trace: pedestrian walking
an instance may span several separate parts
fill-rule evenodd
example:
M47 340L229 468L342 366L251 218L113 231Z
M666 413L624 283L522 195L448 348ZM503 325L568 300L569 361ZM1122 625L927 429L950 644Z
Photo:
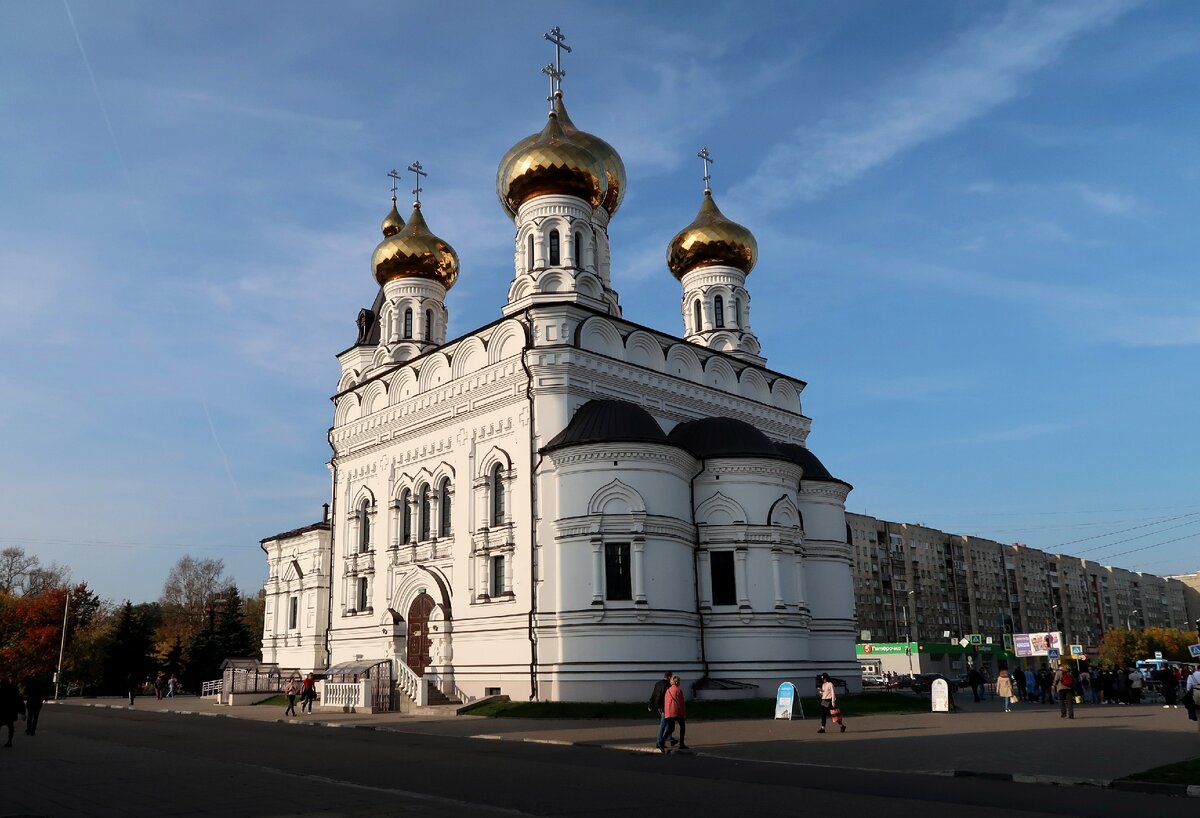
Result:
M285 716L296 716L295 706L297 694L299 688L294 678L289 677L283 691L287 698L288 705L285 711Z
M43 705L47 695L47 686L36 676L31 676L24 682L24 690L26 721L25 733L31 736L35 735Z
M139 689L140 685L137 674L131 672L127 674L126 685L129 706L134 706L135 697Z
M1189 674L1185 683L1185 692L1182 701L1186 709L1189 720L1197 721L1197 708L1200 707L1200 668L1189 668Z
M680 684L681 680L678 675L673 675L670 680L670 685L667 689L664 696L664 714L667 720L667 735L671 735L678 726L679 743L676 747L680 750L687 750L691 749L686 745L686 705L683 691ZM666 747L660 744L659 748L661 752L666 752Z
M0 725L6 728L7 732L6 743L2 746L11 749L15 722L18 716L24 714L25 707L18 690L12 679L6 676L0 679Z
M1178 708L1177 698L1178 682L1174 669L1170 667L1164 667L1159 672L1159 678L1165 701L1163 709Z
M1028 701L1035 703L1038 699L1039 686L1036 675L1032 669L1027 669L1024 674L1026 681L1026 686L1028 697Z
M1004 712L1011 712L1011 704L1018 699L1014 694L1013 680L1007 669L1002 668L999 673L996 683L996 694L1003 702Z
M167 680L164 672L159 671L154 681L153 686L155 691L156 699L160 701L165 698L167 689Z
M312 713L313 703L317 696L315 688L315 679L314 674L309 672L302 683L301 706L302 712Z
M977 669L972 668L968 673L968 683L972 690L973 696L975 702L980 702L980 687L983 682L983 678Z
M173 673L168 679L167 696L169 698L173 698L176 692L179 682L177 675Z
M1073 672L1065 666L1060 666L1053 676L1054 688L1060 703L1060 717L1074 719L1075 689Z
M825 733L827 720L831 719L840 726L840 731L844 733L847 729L838 707L835 688L828 674L823 672L820 676L820 690L821 724L817 733Z
M1024 672L1018 668L1011 673L1011 678L1014 688L1014 692L1020 701L1026 700L1026 681Z
M1144 678L1140 670L1135 667L1130 672L1128 677L1129 681L1130 695L1129 694L1130 704L1141 704L1142 693L1144 684Z
M664 750L664 745L669 742L673 746L678 744L678 740L673 737L668 730L668 725L665 713L665 698L673 677L673 672L669 670L664 672L664 676L655 683L648 704L648 710L659 713L660 720L656 737L655 746L660 750Z
M1055 675L1045 663L1038 673L1038 678L1040 694L1040 703L1043 704L1051 703L1054 698L1054 681Z

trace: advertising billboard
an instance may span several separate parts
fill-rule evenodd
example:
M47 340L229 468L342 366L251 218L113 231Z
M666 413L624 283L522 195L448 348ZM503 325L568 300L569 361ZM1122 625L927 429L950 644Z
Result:
M1061 653L1062 647L1061 632L1040 632L1042 633L1013 634L1014 653L1019 657L1044 656L1049 657L1051 649Z

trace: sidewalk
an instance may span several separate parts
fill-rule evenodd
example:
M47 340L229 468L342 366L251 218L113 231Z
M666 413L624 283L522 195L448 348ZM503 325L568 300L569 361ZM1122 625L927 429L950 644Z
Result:
M946 775L995 775L1030 780L1103 785L1136 772L1200 756L1200 732L1181 709L1164 710L1159 706L1079 705L1074 720L1060 719L1057 705L1020 704L1006 715L999 700L974 703L959 695L960 712L847 718L847 733L817 734L818 720L694 721L688 724L687 741L694 751L710 757L753 762ZM350 714L333 710L284 719L282 706L219 706L212 698L180 697L161 701L145 697L138 699L134 711L191 714L339 728L368 728L391 732L604 747L623 751L652 753L657 719L634 721L497 719L443 714ZM62 700L57 706L128 707L123 698Z

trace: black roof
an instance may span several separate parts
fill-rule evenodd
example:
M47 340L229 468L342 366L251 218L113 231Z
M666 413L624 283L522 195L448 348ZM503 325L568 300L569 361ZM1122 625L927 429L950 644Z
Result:
M599 442L632 442L667 443L667 437L658 423L644 408L625 401L602 399L588 401L578 409L565 429L557 435L544 447L543 452L568 446Z
M802 481L825 482L832 482L848 484L832 475L811 450L801 445L790 443L780 443L775 446L784 456L803 468Z
M784 457L761 431L748 423L731 418L717 417L693 420L676 426L668 436L670 442L688 451L698 458L725 457L763 457L780 459Z
M331 524L327 521L325 521L298 528L269 537L263 538L259 543L264 543L271 541L288 539L316 530L330 530Z

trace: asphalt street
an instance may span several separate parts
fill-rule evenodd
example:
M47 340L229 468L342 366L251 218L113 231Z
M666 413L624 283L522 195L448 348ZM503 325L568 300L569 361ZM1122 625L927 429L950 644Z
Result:
M37 737L16 736L15 748L0 750L0 816L260 816L421 815L468 816L507 815L614 816L648 808L695 816L750 814L757 816L845 813L896 816L960 816L966 808L974 816L1028 815L1119 816L1189 808L1195 800L1081 787L1065 787L885 772L737 757L737 747L725 745L723 753L657 755L611 748L504 741L406 731L402 726L374 729L325 727L133 710L60 707L48 709Z

